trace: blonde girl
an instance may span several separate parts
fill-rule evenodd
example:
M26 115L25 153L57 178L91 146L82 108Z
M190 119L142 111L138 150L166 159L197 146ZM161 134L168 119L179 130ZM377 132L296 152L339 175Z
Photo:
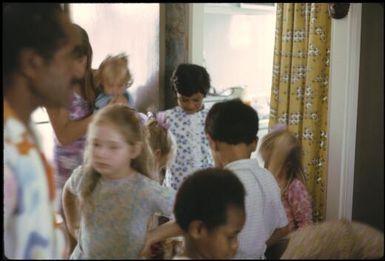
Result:
M133 81L132 76L129 70L128 65L128 57L124 53L113 56L107 56L100 65L98 71L96 75L96 84L98 88L101 92L96 99L95 110L97 110L107 105L116 103L121 104L127 104L132 107L133 105L133 98L129 93L127 89L132 85Z
M91 123L87 135L87 142L84 165L76 169L65 185L63 199L64 212L68 222L69 231L77 238L78 243L70 258L85 259L137 258L140 250L143 246L146 230L147 221L153 213L159 212L166 216L171 216L175 192L164 187L152 179L153 159L147 141L145 126L141 123L139 114L127 106L117 104L108 106L98 112Z
M154 168L155 172L159 174L159 180L160 184L163 184L165 168L171 165L175 158L176 150L176 144L174 139L171 133L168 129L169 125L165 124L163 119L160 118L161 114L156 114L148 113L148 119L146 125L148 132L148 138L149 144L154 156Z
M285 128L280 127L264 136L260 148L260 152L266 168L275 176L281 190L281 196L282 202L285 208L289 224L288 228L289 232L312 222L312 209L310 196L304 184L302 161L302 153L301 146L297 138Z

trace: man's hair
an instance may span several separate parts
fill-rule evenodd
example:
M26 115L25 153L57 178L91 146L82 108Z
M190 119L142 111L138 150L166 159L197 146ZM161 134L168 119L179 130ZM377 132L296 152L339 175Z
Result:
M177 192L174 208L174 214L176 219L176 223L185 231L187 231L190 223L195 220L199 220L203 222L206 228L210 231L219 226L227 223L227 210L230 205L244 209L244 202L245 192L242 182L229 170L214 168L209 168L194 172L194 173L186 178Z
M240 99L235 99L214 104L208 113L205 124L205 132L210 135L213 140L223 142L234 145L242 143L249 144L257 139L257 135L259 128L259 120L257 112L250 106L245 104Z
M50 60L57 49L64 45L67 40L67 36L64 30L60 18L60 14L65 14L58 3L7 3L3 8L3 74L6 84L9 79L10 75L18 70L19 57L20 51L26 48L30 48L34 50L46 60Z
M170 80L171 85L174 91L184 96L189 97L197 93L201 93L205 97L210 88L210 77L207 71L204 67L198 65L192 64L180 64L174 71Z

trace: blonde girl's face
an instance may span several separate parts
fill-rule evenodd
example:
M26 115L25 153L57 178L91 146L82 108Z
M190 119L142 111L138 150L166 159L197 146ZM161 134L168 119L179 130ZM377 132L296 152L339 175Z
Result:
M203 94L198 92L198 93L193 94L191 97L184 96L178 93L177 96L177 101L179 106L188 114L192 114L197 112L201 110L202 108L203 102L203 98L204 98Z
M90 133L91 159L91 166L104 177L112 179L118 179L123 177L129 173L130 169L131 160L137 156L137 152L135 146L128 144L120 132L110 124L100 124L94 126Z

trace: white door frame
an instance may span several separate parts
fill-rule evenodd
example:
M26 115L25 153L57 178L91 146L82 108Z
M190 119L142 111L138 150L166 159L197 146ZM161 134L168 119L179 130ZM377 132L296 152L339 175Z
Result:
M354 173L356 134L359 79L360 55L361 31L361 17L362 3L351 3L348 15L342 19L332 19L331 36L331 42L329 88L329 101L328 114L329 120L328 139L328 166L327 189L326 216L326 220L344 218L351 220L352 216Z

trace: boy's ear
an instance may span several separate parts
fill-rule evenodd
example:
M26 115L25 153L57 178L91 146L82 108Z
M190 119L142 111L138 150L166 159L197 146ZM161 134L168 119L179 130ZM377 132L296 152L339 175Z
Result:
M198 239L202 237L203 233L205 228L203 222L200 220L194 220L189 224L188 228L188 232L193 239Z
M216 141L212 139L213 138L209 135L211 134L206 134L208 139L208 142L210 147L213 151L217 151L218 149L218 145Z
M256 137L256 139L250 143L249 147L251 152L254 152L256 150L258 141L258 137Z
M27 48L27 49L22 50L20 53L19 63L19 67L21 74L28 78L35 78L37 73L40 69L44 62L42 57L35 51Z

